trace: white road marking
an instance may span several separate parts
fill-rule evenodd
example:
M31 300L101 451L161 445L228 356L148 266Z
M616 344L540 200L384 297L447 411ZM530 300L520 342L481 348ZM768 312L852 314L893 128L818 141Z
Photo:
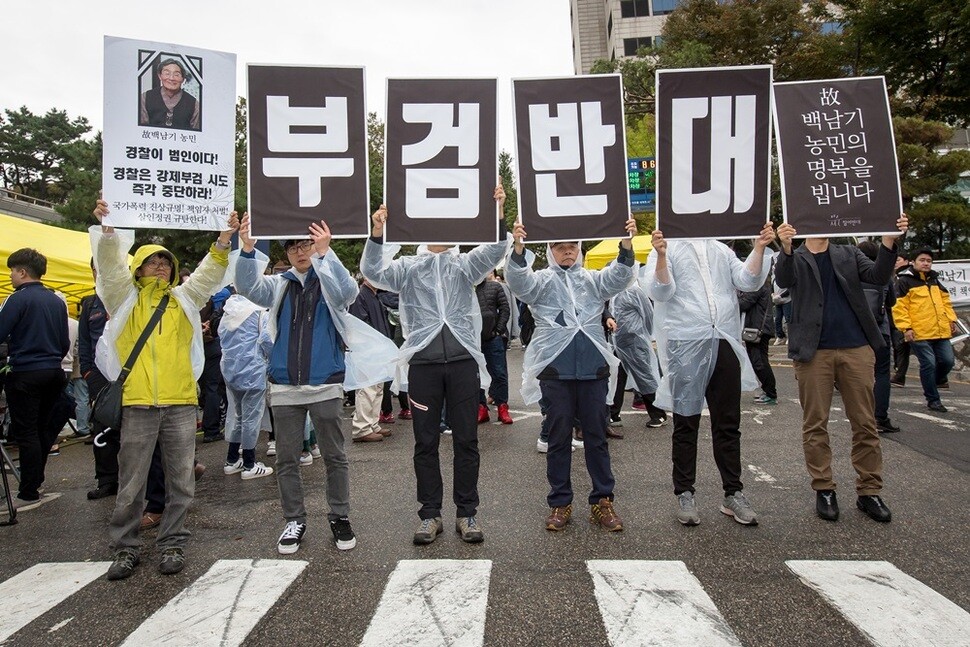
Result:
M762 469L752 464L748 464L747 467L752 474L755 481L769 484L773 487L780 488L780 486L774 485L777 483L777 479Z
M912 417L933 422L952 431L956 431L960 429L960 425L951 420L942 418L928 414L919 412L902 411L900 412Z
M74 615L52 626L48 631L48 633L52 633L62 628L67 625L74 620Z
M488 560L400 560L391 575L361 643L361 647L383 647L387 645L434 647L440 646L479 647L483 645L487 602L492 562Z
M688 570L685 563L678 561L588 560L587 566L594 583L594 591L605 626L609 642L612 647L631 647L635 646L692 647L740 647L741 643L720 614L700 583Z
M196 647L240 645L264 615L308 565L306 561L257 559L253 560L219 560L202 576L182 591L139 626L124 642L123 646L140 647L144 645L158 645Z
M37 564L0 584L0 641L4 641L10 636L107 572L110 562L64 562Z
M534 411L519 411L510 409L509 413L515 416L516 421L533 418L540 418L541 420L542 415L540 412Z
M807 561L787 561L786 565L807 585L818 593L842 614L878 647L909 647L916 644L925 647L937 647L965 645L970 634L970 613L917 580L884 561Z

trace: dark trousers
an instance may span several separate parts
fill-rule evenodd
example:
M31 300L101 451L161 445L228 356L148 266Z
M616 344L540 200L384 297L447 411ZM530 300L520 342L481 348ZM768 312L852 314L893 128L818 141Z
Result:
M478 396L480 381L477 363L471 359L444 364L419 364L409 366L409 396L412 410L415 447L413 461L417 483L417 498L421 506L418 515L423 520L441 516L443 489L439 458L440 428L443 407L447 404L446 415L447 426L452 429L453 449L453 496L459 517L475 516L479 502L478 481L480 460L478 446L477 425Z
M99 487L118 483L118 456L120 449L120 430L113 430L108 433L101 435L93 446L96 479ZM87 382L89 396L92 403L98 394L109 382L96 367L90 371L85 378ZM97 438L104 428L92 418L90 422L92 435ZM104 444L99 448L98 443Z
M495 337L490 340L482 343L481 349L486 361L486 367L491 379L488 393L493 399L496 405L508 404L508 377L507 360L505 340L501 337ZM486 404L485 392L481 389L480 396L480 404Z
M146 485L145 496L145 512L160 514L165 510L166 489L165 480L165 476L160 445L156 442L153 452Z
M392 381L384 382L384 384L381 407L381 414L391 414L393 411L393 394L391 390ZM400 409L409 409L408 398L408 393L405 391L400 391L397 396Z
M791 319L791 312L792 306L790 301L789 303L775 305L775 335L777 338L784 339L786 338L784 323L789 323Z
M733 349L727 341L720 340L717 349L717 357L713 373L708 383L705 394L711 419L714 459L721 476L723 488L726 494L742 490L740 454L740 412L741 370L739 360ZM675 413L673 419L673 434L672 451L674 492L678 495L686 491L695 492L697 444L700 415L682 416Z
M572 436L574 421L578 418L583 431L584 449L587 470L593 483L588 502L594 504L605 498L612 500L615 482L611 469L610 457L606 437L607 420L604 409L608 388L608 378L593 380L540 380L542 395L548 404L546 414L549 430L549 443L547 456L547 474L550 490L547 500L549 507L558 507L570 504L573 499L571 480Z
M769 362L768 346L770 341L768 336L762 335L760 340L756 343L745 343L746 349L754 371L760 383L765 395L770 398L777 398L776 380Z
M618 369L616 390L615 391L613 401L609 407L609 414L611 418L618 417L621 411L625 397L625 392L623 388L627 380L627 374L621 362ZM637 391L633 390L634 396L633 401L635 406L638 400L642 402L651 418L656 419L661 419L666 417L666 412L654 405L655 397L655 393L645 394L641 394Z
M875 352L874 379L874 412L876 421L888 419L891 387L890 381L891 361L891 343L889 335L883 335L885 346Z
M893 365L894 373L891 381L905 384L907 374L910 360L910 347L909 343L905 341L904 334L895 328L892 332L893 348L894 356Z
M65 373L65 385L62 389L55 402L48 418L48 430L44 437L50 437L54 439L52 443L56 441L59 433L69 421L76 416L76 404L72 396L68 393L67 384L70 378Z
M218 339L205 343L205 363L203 372L199 379L202 403L202 429L205 437L212 437L218 435L220 431L223 413L226 409L227 397L220 365L222 354Z
M62 395L66 383L64 371L59 368L33 371L11 372L7 377L5 387L11 420L11 433L19 447L21 479L18 497L24 500L36 500L40 498L39 489L44 481L46 464L50 449L57 437L58 430L51 430L50 419L56 402Z

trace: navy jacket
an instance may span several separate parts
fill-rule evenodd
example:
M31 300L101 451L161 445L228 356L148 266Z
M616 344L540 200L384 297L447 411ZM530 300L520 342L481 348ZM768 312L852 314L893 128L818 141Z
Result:
M20 285L6 300L0 310L0 343L9 340L9 364L13 372L31 371L61 368L61 362L70 349L67 309L63 301L40 282L31 282Z
M95 368L95 352L97 343L103 334L108 315L106 308L98 295L92 295L81 300L81 308L79 317L78 350L79 367L82 377Z

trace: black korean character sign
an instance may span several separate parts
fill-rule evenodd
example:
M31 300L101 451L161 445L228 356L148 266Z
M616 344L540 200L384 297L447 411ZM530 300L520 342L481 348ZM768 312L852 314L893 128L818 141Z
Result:
M799 237L860 236L898 233L896 221L903 210L892 124L884 77L859 78L783 83L774 85L774 111L785 220L794 226Z
M683 70L657 70L657 225L666 238L749 238L757 236L768 219L770 178L770 124L771 66L746 66Z
M513 80L513 97L516 133L518 192L520 215L531 242L573 241L627 236L624 225L629 216L629 196L621 77L617 75L595 75L577 77Z
M342 68L248 65L249 97L249 198L253 236L265 238L306 238L310 222L325 220L335 238L366 237L369 233L369 186L363 68Z
M392 243L474 244L496 242L498 238L498 214L493 195L497 181L497 81L493 79L388 79L385 157L385 201L388 211L385 240Z

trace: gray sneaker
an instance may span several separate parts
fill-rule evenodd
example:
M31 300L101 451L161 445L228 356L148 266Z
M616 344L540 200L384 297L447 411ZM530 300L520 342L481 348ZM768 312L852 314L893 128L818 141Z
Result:
M431 519L423 519L420 524L413 537L413 543L419 545L432 543L443 530L443 525L440 517L436 517Z
M680 523L686 526L695 526L700 524L700 519L696 507L696 502L692 492L687 491L678 495L678 507L677 518Z
M483 531L477 523L475 516L459 517L456 521L456 530L460 535L463 542L470 543L481 543L484 539Z
M731 495L725 496L724 501L720 509L722 513L733 517L739 523L743 525L757 525L758 523L756 514L750 504L740 490Z

